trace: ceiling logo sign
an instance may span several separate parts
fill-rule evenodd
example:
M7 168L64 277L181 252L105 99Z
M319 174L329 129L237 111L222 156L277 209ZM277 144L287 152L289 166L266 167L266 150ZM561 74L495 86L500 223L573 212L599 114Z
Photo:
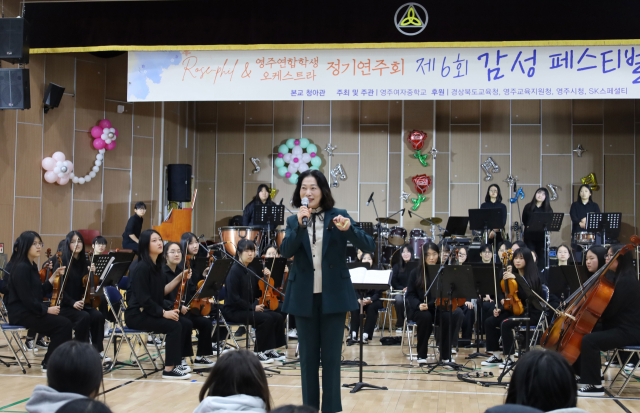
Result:
M426 28L428 21L428 14L425 8L420 4L412 2L403 5L398 8L395 14L394 21L397 29L406 36L413 36L419 34Z

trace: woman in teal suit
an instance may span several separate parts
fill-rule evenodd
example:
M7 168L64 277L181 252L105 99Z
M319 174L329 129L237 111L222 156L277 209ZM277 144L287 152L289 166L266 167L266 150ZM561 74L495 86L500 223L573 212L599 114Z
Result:
M349 240L354 246L365 252L372 252L375 248L374 240L361 229L353 224L351 219L345 210L335 208L330 188L324 175L316 170L308 170L300 174L292 199L293 205L299 209L297 216L290 216L287 220L286 234L281 246L281 255L287 258L294 257L293 265L289 274L283 311L295 315L298 334L302 380L303 403L320 409L319 368L321 359L323 368L322 389L322 413L342 412L340 382L341 353L346 313L359 309L358 303L346 263L346 244ZM308 207L302 206L304 197L308 199ZM306 216L308 221L306 226L302 225Z

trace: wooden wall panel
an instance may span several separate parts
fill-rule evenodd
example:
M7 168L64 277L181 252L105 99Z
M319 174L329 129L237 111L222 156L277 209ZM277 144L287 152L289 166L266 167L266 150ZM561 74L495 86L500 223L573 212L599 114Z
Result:
M498 153L510 153L510 101L506 100L489 100L481 102L481 153L485 154Z
M188 102L180 102L178 136L178 163L183 164L189 164L193 165L193 149L194 149L192 141L191 132L188 127L189 119L189 106Z
M617 239L622 243L628 243L632 235L638 234L635 230L634 215L622 215L622 220L621 225L620 234Z
M331 101L331 142L333 146L337 146L334 153L338 154L351 153L351 154L358 153L359 147L358 139L359 133L359 101Z
M246 124L267 124L272 125L274 117L274 105L273 101L247 101L246 104Z
M542 186L548 189L547 184L553 184L558 186L557 193L559 198L555 201L551 201L551 205L554 211L569 213L571 205L573 201L571 179L571 155L542 155Z
M575 99L573 102L573 124L603 124L603 100L598 100L594 99L586 100Z
M89 172L94 166L96 151L90 143L90 140L87 136L87 132L81 131L76 131L75 141L85 143L76 145L74 157L73 161L75 170L78 176L83 176ZM74 184L73 196L75 200L87 200L102 201L102 179L103 167L90 182L82 185L78 184Z
M480 135L479 126L473 125L451 126L451 170L450 175L451 179L451 183L479 183L479 157Z
M107 246L109 250L114 251L117 249L122 249L122 236L116 236L110 237L112 236L109 236L105 237L107 241ZM143 224L143 229L144 227L144 222ZM145 222L147 221L145 218Z
M389 124L389 101L371 101L367 100L365 101L361 101L361 107L360 120L361 124Z
M161 135L162 124L164 121L162 117L162 111L163 103L157 102L154 105L154 110L157 115L154 120L154 142L153 167L154 179L152 184L153 201L151 206L151 210L149 214L150 218L148 221L153 225L159 225L161 221L159 214L160 209L159 202L162 198L161 194L162 190L161 180L163 180L164 170L164 166L161 157L162 136Z
M215 203L215 183L211 182L197 182L198 196L197 205L194 216L195 220L195 230L198 235L204 234L207 239L215 239L215 233L214 225L215 219L215 213L212 207Z
M92 229L101 231L101 223L102 219L101 215L102 209L102 203L98 201L87 201L73 200L73 208L72 227L74 230L83 229ZM124 225L121 231L124 232Z
M460 184L451 184L451 216L469 216L468 210L478 208L479 187L478 185Z
M15 183L15 172L17 125L17 111L2 110L0 113L0 193L5 194L10 196L0 197L0 205L13 205L13 199ZM11 239L12 233L10 228L9 237Z
M361 158L360 163L361 182L378 183L387 183L387 172L388 152L386 149L388 146L388 127L379 125L373 126L368 126L362 125L360 133L360 154Z
M301 139L302 109L302 102L296 101L278 101L274 103L274 134L276 144L284 142L289 139Z
M511 100L511 124L541 124L540 104L541 100Z
M43 97L45 88L44 83L45 59L45 55L31 55L29 64L25 65L29 70L29 82L31 105L31 109L18 111L18 122L28 123L42 125L43 121Z
M400 198L402 185L401 166L402 161L401 158L401 154L391 153L393 154L389 154L389 173L388 198L389 196L388 205L388 211L394 211L405 207L404 203Z
M542 100L541 105L542 145L542 154L570 154L572 149L571 144L572 122L571 124L572 100Z
M336 207L344 209L348 211L357 211L358 209L360 195L358 193L359 184L358 165L359 155L333 155L332 164L334 167L338 164L342 164L345 170L347 177L346 181L339 181L339 187L331 188L332 192L332 195L336 201ZM330 177L328 177L330 183Z
M243 167L244 155L240 154L228 154L223 156L219 156L217 160L217 167L216 180L217 184L216 205L216 210L241 210L244 208L243 199Z
M219 102L218 105L218 130L217 134L218 146L218 153L242 153L244 149L244 134L245 106L244 102Z
M41 191L41 184L43 181L44 172L41 166L42 156L42 126L29 124L18 123L17 128L16 172L15 196L40 197ZM67 153L66 156L71 160L71 154Z
M541 137L541 130L540 126L518 125L512 125L511 137L512 147L511 172L513 176L518 176L520 184L535 184L539 185L541 177L540 173Z
M455 100L451 102L451 124L480 124L480 101L476 100Z
M123 102L127 102L127 81L128 59L128 54L125 53L118 56L106 59L106 99L111 99Z
M403 135L402 124L402 115L403 101L389 101L389 152L401 152ZM433 142L433 138L431 135L429 138L431 144Z
M78 59L76 62L76 105L75 130L88 131L100 120L104 118L104 114L105 104L104 100L105 96L105 68L104 64L98 64Z
M603 178L603 155L602 151L603 145L602 135L603 131L603 127L599 125L573 125L573 136L574 148L581 144L587 150L580 158L574 152L573 157L573 184L581 184L581 178L592 172L594 172L599 183L604 183Z
M296 186L290 183L286 177L280 177L277 173L274 175L272 188L276 190L276 194L273 202L279 203L282 199L285 206L294 212L298 209L291 204L291 200ZM330 180L330 178L327 173L327 179Z
M435 139L430 140L435 143L431 145L441 152L449 152L450 123L450 108L451 102L439 100L435 102L435 108L436 112L435 117Z
M634 150L634 100L621 100L605 100L603 104L604 108L604 154L633 154Z
M40 198L22 198L16 197L15 200L14 225L14 236L12 237L12 241L14 240L23 232L28 230L40 232L41 216ZM13 242L9 242L5 244L5 251L10 252Z
M196 165L197 165L196 176L198 180L215 181L216 165L216 125L206 124L204 125L198 125L196 154L197 158Z
M179 120L178 103L174 102L166 102L165 105L164 134L163 165L173 164L178 163L178 124Z
M154 137L154 127L155 107L153 102L137 102L133 104L133 136ZM160 116L159 112L157 115Z
M11 197L12 204L0 204L0 215L6 218L0 220L0 242L4 242L7 251L4 253L10 256L8 249L12 245L16 237L13 236L13 229L14 203L14 199L15 198Z
M71 192L72 184L62 186L55 184L54 185L43 182L42 189L41 218L42 216L41 232L45 234L65 234L71 230L71 205L72 197Z
M449 158L449 153L439 153L435 161L435 174L433 182L433 190L435 206L435 211L440 212L449 212L449 192L450 188L449 175L449 169L450 165Z
M246 126L246 146L244 164L244 180L247 182L271 182L273 170L272 161L273 126ZM260 159L260 172L254 175L253 171L255 168L251 161L252 156Z
M116 142L117 144L115 149L110 151L106 154L104 163L106 167L112 168L131 169L133 111L133 104L124 104L120 102L109 101L105 101L105 106L106 118L110 120L113 128L117 129L119 133ZM125 112L121 114L117 114L117 106L122 104L125 108ZM86 138L85 144L91 142L90 138Z
M319 170L328 176L329 172L329 157L326 151L323 150L329 142L330 138L330 126L302 126L302 136L308 139L317 146L318 150L317 154L320 158L322 162ZM278 147L280 143L276 141L274 147L274 154L277 154ZM276 168L274 171L274 181L279 178L283 178L279 176Z
M331 102L329 101L303 101L303 125L330 125Z
M483 162L490 156L500 168L500 172L496 173L492 173L492 180L488 181L485 181L486 174L480 167L480 180L479 205L484 202L489 186L496 183L500 188L503 200L506 206L509 202L509 191L508 184L504 180L508 177L509 173L510 155L493 155L487 154L481 156L481 162Z
M634 165L634 155L604 155L604 198L605 198L603 211L610 212L620 212L623 214L633 215L635 209L633 197L628 195L634 192L635 186L633 181L629 176L629 171L633 171Z
M75 58L73 54L46 54L45 79L45 86L51 82L65 88L65 93L72 95L75 93L75 80L74 76L75 72ZM50 112L46 115L48 116L53 112Z
M102 234L115 236L123 232L130 214L129 198L131 187L131 172L128 170L120 170L104 169L104 198L102 216L103 223L102 228ZM131 202L135 201L132 197Z
M373 191L374 195L375 206L380 216L384 216L388 206L388 200L387 184L360 184L360 191L361 194L359 202L359 209L360 213L359 216L362 222L369 222L376 223L376 215L372 201L367 207L366 203Z
M133 137L133 155L131 175L132 179L131 187L131 203L134 205L129 205L129 209L133 207L137 201L151 202L153 198L153 189L152 185L154 173L153 162L153 148L154 144L153 139L140 137ZM105 202L111 202L106 197ZM152 215L150 212L148 215Z
M196 123L199 125L207 123L217 123L217 118L218 102L209 102L205 101L203 102L196 102Z
M53 110L50 110L44 118L43 153L43 157L51 156L55 151L62 151L69 159L73 159L74 137L74 97L64 94L59 107ZM91 145L92 139L88 138L82 143Z

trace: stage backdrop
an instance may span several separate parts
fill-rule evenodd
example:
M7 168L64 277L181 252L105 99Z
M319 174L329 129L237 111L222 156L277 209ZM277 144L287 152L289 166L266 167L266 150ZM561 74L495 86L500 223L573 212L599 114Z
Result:
M506 179L509 173L516 177L526 196L520 207L531 200L536 189L547 184L557 185L558 200L550 202L555 212L565 212L562 232L552 235L553 245L569 241L570 229L569 208L583 177L594 172L599 188L593 197L603 210L623 213L622 239L635 232L636 217L639 212L635 200L638 181L636 167L636 122L640 120L636 100L529 100L407 101L395 100L373 101L326 101L196 102L197 154L195 171L199 196L196 218L196 233L217 238L219 227L228 225L229 218L238 215L255 194L258 185L265 182L277 190L275 200L288 206L294 187L272 167L279 146L289 139L308 138L322 150L329 143L336 147L331 157L324 149L319 152L324 175L341 163L348 177L332 190L339 207L347 209L355 220L374 222L375 216L373 205L365 206L372 191L379 215L390 214L404 207L410 208L417 195L411 177L420 174L431 176L434 181L417 213L424 217L439 216L446 222L449 216L467 216L469 208L477 208L483 202L488 186L493 183L499 184L510 215L508 222L520 221L517 205L509 203ZM405 137L413 129L423 130L429 135L422 154L434 147L438 150L436 160L429 156L426 168L420 164ZM501 168L488 182L481 166L489 156ZM420 227L418 218L405 215L399 224L409 230ZM254 173L251 157L260 159L260 173ZM401 191L411 193L407 203L400 199ZM585 150L580 158L574 150L580 143Z

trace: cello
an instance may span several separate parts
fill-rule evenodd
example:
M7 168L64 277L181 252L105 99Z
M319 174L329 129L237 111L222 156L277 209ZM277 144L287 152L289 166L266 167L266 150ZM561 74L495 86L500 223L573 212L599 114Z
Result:
M566 300L567 304L566 314L561 314L545 332L542 337L541 342L544 348L554 350L560 353L570 364L574 364L580 354L582 338L592 332L593 328L607 307L613 295L615 287L614 283L606 277L609 267L621 256L640 245L640 239L636 234L630 238L630 243L621 248L611 260L599 270Z
M504 299L503 308L518 316L524 312L524 308L522 302L518 296L518 285L515 279L504 279L500 282L502 290L505 295ZM507 268L509 261L513 259L513 251L510 249L502 255L503 264L503 268Z
M96 294L95 290L100 281L98 275L93 273L94 272L90 269L89 273L83 277L83 285L85 289L84 295L82 300L85 304L85 306L91 307L97 309L99 308L101 301L100 296ZM91 256L91 266L93 266L93 259L95 254L93 250Z
M206 279L203 279L198 282L197 286L197 290L193 297L187 306L193 314L197 315L206 316L210 314L211 308L211 302L209 298L199 298L201 292L204 286ZM215 260L213 251L209 251L209 269L213 264L214 260Z

